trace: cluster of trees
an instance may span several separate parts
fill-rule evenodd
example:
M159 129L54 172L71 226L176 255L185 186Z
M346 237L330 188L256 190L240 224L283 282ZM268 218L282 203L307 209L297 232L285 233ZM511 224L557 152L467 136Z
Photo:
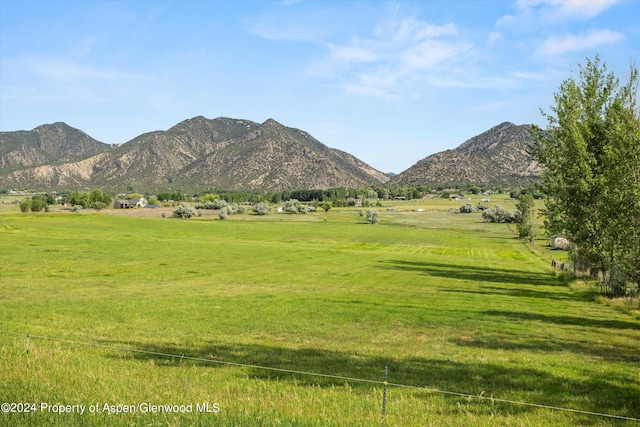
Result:
M46 195L35 195L30 198L27 198L20 200L19 205L21 212L39 212L43 211L48 212L49 209L48 206L53 203L48 203L48 199Z
M174 192L173 193L169 192L161 192L156 194L157 200L163 202L169 201L180 202L191 200L191 198L190 197L180 193Z
M97 189L86 192L79 192L65 193L59 198L62 203L69 204L77 210L91 208L100 210L105 208L111 204L112 200L112 196ZM21 212L25 212L32 211L32 212L49 211L49 206L56 204L56 199L50 194L38 194L28 198L22 199L19 204Z
M215 190L211 189L207 191L230 203L236 203L249 202L253 203L264 202L275 204L279 204L289 200L297 200L301 202L331 202L333 206L342 207L348 206L348 199L392 199L396 197L403 197L409 200L422 198L424 193L430 192L432 188L424 186L408 187L385 187L380 186L365 188L347 188L343 187L326 189L328 190L316 189L286 190L275 192L262 192ZM158 195L159 200L172 200L177 201L181 200L163 193Z
M640 288L640 117L637 103L638 71L632 66L628 83L622 85L597 57L580 67L579 77L566 79L560 87L550 114L544 113L548 121L547 129L534 128L535 143L531 153L544 169L542 182L546 196L546 207L543 213L546 228L550 234L564 234L571 243L570 253L575 267L582 269L596 269L600 271L612 295L625 294L629 282Z
M66 201L73 206L80 206L84 209L89 208L97 209L98 210L103 209L110 205L112 201L112 195L105 193L98 189L94 189L89 192L72 192Z

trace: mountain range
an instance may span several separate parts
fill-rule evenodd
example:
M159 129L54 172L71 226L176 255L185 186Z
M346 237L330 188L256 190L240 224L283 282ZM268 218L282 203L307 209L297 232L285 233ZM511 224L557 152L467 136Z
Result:
M64 123L57 123L39 126L30 131L0 132L0 188L56 189L61 190L92 188L153 190L218 188L232 190L264 190L275 191L306 188L321 189L336 187L360 187L385 184L406 186L410 185L470 182L509 182L537 177L539 170L526 151L532 139L527 130L528 126L504 123L465 142L457 148L427 157L399 175L385 174L346 152L327 147L305 131L284 126L272 119L260 124L248 120L225 118L208 119L200 116L179 123L167 130L145 133L123 144L111 145L97 141L85 133Z

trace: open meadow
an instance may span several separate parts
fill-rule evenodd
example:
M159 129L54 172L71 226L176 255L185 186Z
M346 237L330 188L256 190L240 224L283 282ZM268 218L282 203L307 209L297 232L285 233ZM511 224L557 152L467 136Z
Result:
M417 201L387 202L379 210L379 224L367 224L356 208L335 208L329 211L305 214L235 215L223 221L213 214L187 220L161 217L159 210L144 217L109 211L94 213L51 212L22 214L5 204L0 215L0 402L14 403L0 414L0 425L91 425L368 426L380 424L399 426L482 426L637 425L640 417L640 322L634 317L593 301L589 294L572 291L550 266L551 250L534 250L515 238L507 225L482 222L480 214L451 214L464 202L425 198ZM515 203L503 197L498 203L512 210ZM383 386L385 366L389 385Z

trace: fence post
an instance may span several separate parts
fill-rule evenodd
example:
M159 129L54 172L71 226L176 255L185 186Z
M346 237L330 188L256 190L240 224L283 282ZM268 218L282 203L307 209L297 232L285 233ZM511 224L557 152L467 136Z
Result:
M387 390L388 381L388 368L389 367L385 366L384 374L383 391L382 412L382 418L381 422L384 423L386 411Z
M28 366L29 348L29 334L27 334L26 337L26 367L28 370L29 364Z

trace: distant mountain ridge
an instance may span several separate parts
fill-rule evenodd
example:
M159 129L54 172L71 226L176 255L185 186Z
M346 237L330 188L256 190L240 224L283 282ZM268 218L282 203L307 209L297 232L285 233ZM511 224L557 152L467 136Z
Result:
M121 186L158 189L212 187L228 189L277 191L286 189L346 187L359 187L384 183L389 177L348 153L325 146L306 132L284 126L272 119L260 124L246 120L226 118L209 119L199 116L179 123L168 130L145 133L120 146L113 146L96 141L81 131L62 123L40 126L30 131L0 132L0 178L3 187L20 187L49 189L97 187L114 188Z
M466 141L456 148L437 153L424 158L408 169L391 179L387 184L405 186L424 184L435 185L462 183L491 183L496 184L519 183L536 180L540 175L541 169L528 153L528 149L534 141L533 136L529 133L530 125L518 125L508 122L504 122Z
M542 171L527 151L533 140L528 126L505 122L466 141L456 148L428 156L398 175L383 173L348 153L326 146L304 131L284 126L271 118L261 124L246 120L221 117L212 120L199 116L181 122L165 131L147 132L121 145L110 145L98 141L81 131L62 123L38 126L31 131L0 132L0 188L61 189L95 188L116 189L123 187L145 190L187 189L194 190L213 187L222 189L275 191L299 189L325 189L333 187L361 187L385 184L396 186L439 185L466 183L516 184L537 179Z

